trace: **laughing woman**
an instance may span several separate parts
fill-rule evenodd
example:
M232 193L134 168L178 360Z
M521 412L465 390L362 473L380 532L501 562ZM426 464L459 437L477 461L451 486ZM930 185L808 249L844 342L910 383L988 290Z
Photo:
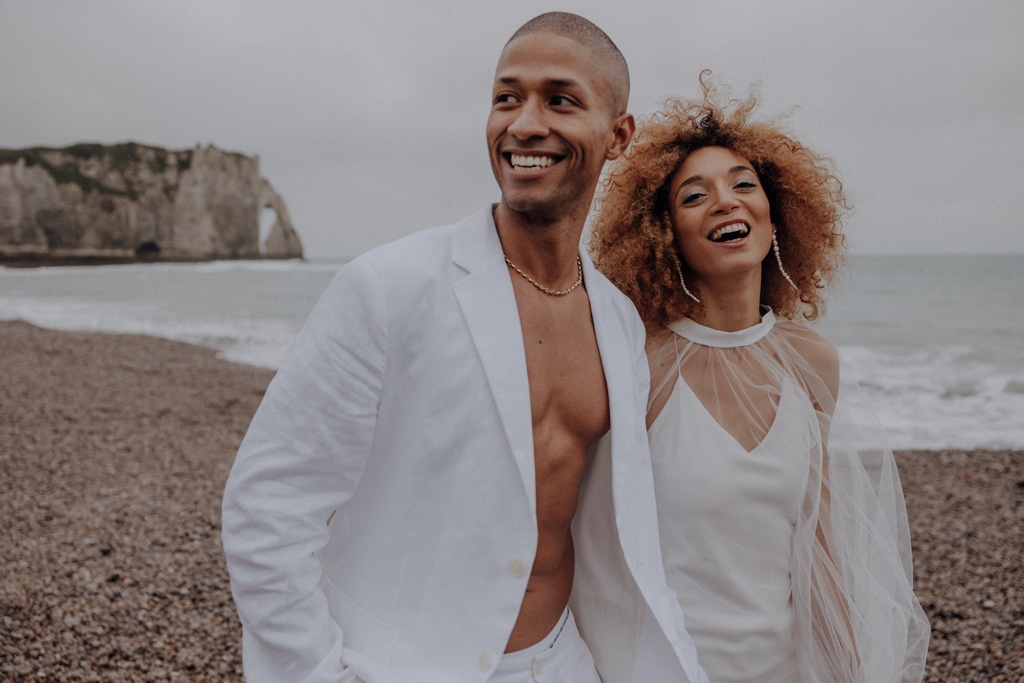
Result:
M844 244L839 221L846 202L830 162L791 138L777 124L751 121L756 99L723 105L704 75L704 101L676 101L641 125L629 156L616 165L607 182L590 244L600 269L633 300L648 328L648 355L652 376L648 420L662 547L668 581L679 598L701 662L713 683L745 682L876 683L922 680L930 626L913 592L909 532L901 486L891 450L861 437L877 438L877 431L857 433L840 398L857 390L848 382L833 344L796 319L815 319L823 308L822 290L838 269Z

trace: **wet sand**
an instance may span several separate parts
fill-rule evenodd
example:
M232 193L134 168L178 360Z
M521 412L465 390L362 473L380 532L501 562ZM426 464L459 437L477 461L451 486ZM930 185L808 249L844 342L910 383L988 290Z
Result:
M219 537L219 508L222 489L235 452L273 371L224 362L207 349L150 337L48 331L18 322L0 322L0 594L0 681L240 681L240 629L232 602ZM918 593L933 626L927 681L1024 682L1024 451L912 451L898 454L912 528Z

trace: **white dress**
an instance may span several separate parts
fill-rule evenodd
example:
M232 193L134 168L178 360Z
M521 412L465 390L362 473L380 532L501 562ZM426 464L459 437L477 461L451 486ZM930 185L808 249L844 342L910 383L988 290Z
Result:
M830 442L829 431L835 426L841 441L849 435L835 420L839 365L834 347L811 330L788 321L779 321L765 308L760 324L732 334L717 331L685 319L651 340L652 406L659 409L649 431L660 535L667 579L680 601L702 665L712 683L786 683L920 681L928 639L928 625L912 591L905 511L891 453L866 465L856 448ZM881 467L882 477L867 471Z

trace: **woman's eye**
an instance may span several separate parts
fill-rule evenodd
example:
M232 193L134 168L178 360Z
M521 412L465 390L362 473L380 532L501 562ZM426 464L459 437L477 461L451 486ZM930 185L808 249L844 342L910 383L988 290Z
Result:
M736 183L735 187L738 189L753 189L757 187L756 183L752 181L748 180L744 180Z
M681 201L681 205L685 205L690 204L696 201L705 196L703 192L699 191L692 191L683 195Z

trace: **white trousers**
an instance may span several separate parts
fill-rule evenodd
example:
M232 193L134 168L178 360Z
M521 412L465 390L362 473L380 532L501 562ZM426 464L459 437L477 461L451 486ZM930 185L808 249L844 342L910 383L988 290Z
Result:
M567 608L550 634L539 642L525 649L503 654L488 683L601 683L591 653L578 631L571 611Z

